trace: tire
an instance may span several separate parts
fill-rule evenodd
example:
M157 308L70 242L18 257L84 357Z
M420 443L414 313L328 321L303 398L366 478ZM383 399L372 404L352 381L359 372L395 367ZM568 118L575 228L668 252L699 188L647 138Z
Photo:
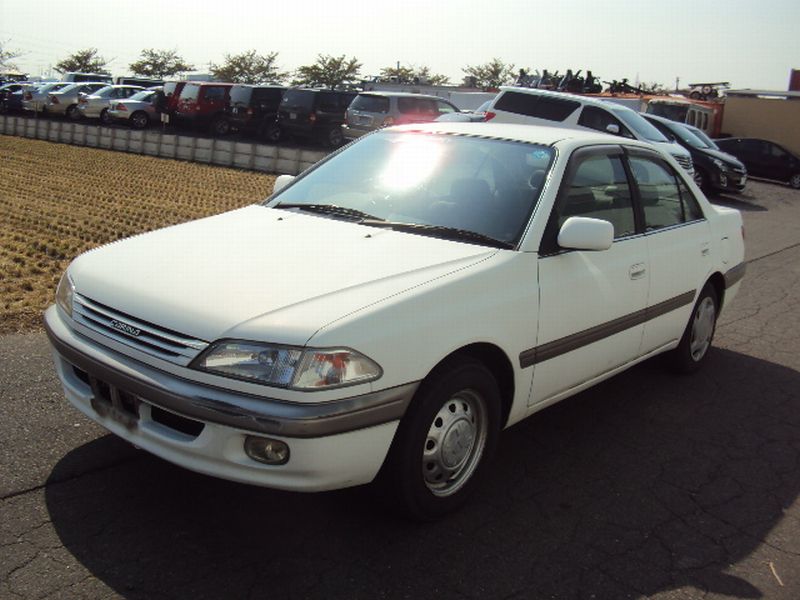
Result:
M138 130L145 129L149 124L149 118L147 114L143 111L135 111L131 116L129 120L131 127Z
M112 121L107 108L101 111L100 116L100 122L104 125L110 125Z
M413 518L424 521L436 519L462 506L474 489L494 453L500 428L500 394L494 376L483 364L471 358L462 356L449 361L438 368L423 382L399 426L380 476L380 482L388 501Z
M792 188L796 189L800 189L800 173L796 174L795 174L790 177L789 184Z
M341 146L344 142L344 138L342 132L341 127L337 126L338 127L334 127L327 131L324 141L325 145L330 148L337 148Z
M210 129L212 135L217 136L227 136L230 132L230 123L223 117L217 117L212 123Z
M719 307L719 299L713 286L708 282L701 291L692 312L688 323L678 346L671 354L673 366L676 371L683 373L692 373L696 371L706 362L714 336Z
M68 119L78 121L81 117L80 111L78 111L77 105L71 105L66 108L65 115Z
M278 143L282 139L283 135L282 131L279 125L273 124L265 128L264 134L264 138L267 142L274 143Z

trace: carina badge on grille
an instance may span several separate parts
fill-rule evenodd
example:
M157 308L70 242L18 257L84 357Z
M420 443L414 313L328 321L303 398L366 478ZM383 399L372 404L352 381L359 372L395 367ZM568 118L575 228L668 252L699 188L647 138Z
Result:
M116 329L130 336L137 337L141 334L141 330L126 323L116 320L111 320L111 326Z

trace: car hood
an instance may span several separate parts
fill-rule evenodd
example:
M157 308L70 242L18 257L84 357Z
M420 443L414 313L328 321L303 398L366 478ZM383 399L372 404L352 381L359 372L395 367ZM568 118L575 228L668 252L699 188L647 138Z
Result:
M745 167L741 161L732 155L720 150L710 149L699 149L699 151L713 158L716 158L725 162L737 168L741 169L745 169Z
M110 244L80 255L69 268L77 293L130 316L205 341L228 337L256 340L269 330L269 341L302 345L323 326L369 305L474 264L496 253L497 249L359 225L354 223L255 205L227 213L151 232Z

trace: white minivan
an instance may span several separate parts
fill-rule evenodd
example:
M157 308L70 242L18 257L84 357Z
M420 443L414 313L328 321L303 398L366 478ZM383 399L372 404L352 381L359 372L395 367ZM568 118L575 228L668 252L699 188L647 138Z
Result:
M635 111L625 106L595 98L531 88L504 86L487 111L485 120L500 123L534 124L573 128L587 128L650 143L671 156L689 173L693 173L693 165L690 153L675 141L671 141Z

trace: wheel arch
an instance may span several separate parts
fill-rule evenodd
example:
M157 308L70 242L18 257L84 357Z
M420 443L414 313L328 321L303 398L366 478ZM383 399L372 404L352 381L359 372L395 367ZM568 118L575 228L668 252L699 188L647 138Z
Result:
M718 271L715 271L708 279L706 283L712 285L716 293L718 299L719 305L718 309L720 309L724 306L725 290L726 289L724 276Z
M461 357L469 357L482 363L492 374L497 382L501 400L501 429L505 427L509 417L515 393L515 382L514 371L511 361L505 352L495 344L483 342L469 344L457 349L446 356L433 367L423 380L423 384L434 378L439 371Z

